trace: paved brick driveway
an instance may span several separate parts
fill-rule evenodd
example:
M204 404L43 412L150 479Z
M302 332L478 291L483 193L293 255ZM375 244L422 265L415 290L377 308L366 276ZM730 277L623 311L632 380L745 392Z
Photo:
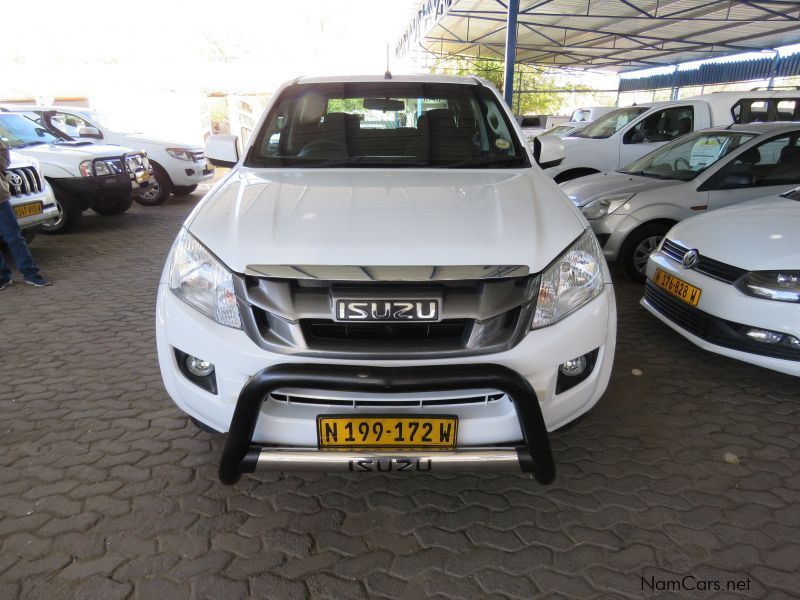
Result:
M33 246L38 261L57 284L45 290L16 285L0 293L0 599L141 598L409 598L654 597L641 577L662 588L672 579L738 581L750 588L732 597L797 597L800 581L800 384L797 380L701 352L651 318L638 305L639 287L619 283L620 337L615 373L605 399L577 428L553 438L559 475L556 483L545 489L520 476L259 475L246 477L235 487L222 487L215 478L222 440L196 430L165 396L157 368L153 332L154 290L168 245L197 198L183 198L155 208L138 207L118 218L87 216L83 230L76 235L37 238ZM693 592L680 597L714 598L714 592Z

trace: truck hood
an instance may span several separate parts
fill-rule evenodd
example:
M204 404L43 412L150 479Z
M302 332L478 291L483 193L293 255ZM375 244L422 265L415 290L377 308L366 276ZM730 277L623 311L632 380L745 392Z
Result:
M16 149L20 154L33 156L45 162L73 158L77 160L84 160L102 157L115 157L134 150L125 147L110 145L100 145L84 142L60 142L52 144L45 144Z
M683 221L674 227L669 234L669 238L687 248L697 249L702 255L748 270L772 270L787 269L798 270L800 266L800 245L797 240L797 233L800 228L800 201L778 196L771 196L702 214Z
M242 170L235 171L204 199L187 222L188 230L233 270L242 273L250 265L429 266L468 265L525 265L537 273L558 256L586 228L583 220L552 181L532 170L442 170L392 169Z
M686 183L680 180L666 180L626 174L614 171L586 176L560 184L562 189L577 207L581 207L599 198L646 192L656 189L662 189Z
M186 148L195 151L203 151L203 146L193 143L180 142L153 137L140 133L122 133L130 143L138 143L167 147L171 148L175 147L180 148Z

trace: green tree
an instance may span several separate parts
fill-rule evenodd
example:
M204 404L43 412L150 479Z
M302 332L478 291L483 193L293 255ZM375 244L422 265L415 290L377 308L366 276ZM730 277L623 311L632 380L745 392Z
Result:
M514 90L537 90L536 92L514 93L513 107L515 114L555 114L559 112L564 101L564 94L547 92L561 87L558 76L554 73L536 65L518 64L515 68ZM435 73L446 73L458 75L477 75L489 81L502 91L504 82L504 63L499 60L455 56L439 63L430 70ZM569 85L573 89L589 90L586 85Z

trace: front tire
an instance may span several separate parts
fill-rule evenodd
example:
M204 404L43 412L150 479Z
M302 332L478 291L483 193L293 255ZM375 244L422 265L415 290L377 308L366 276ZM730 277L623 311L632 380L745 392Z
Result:
M51 221L43 223L41 227L42 234L60 234L72 231L78 227L83 217L83 210L80 202L61 193L55 193L55 202L60 212L59 216Z
M133 201L131 197L123 199L101 201L97 206L91 208L96 213L105 216L110 216L122 214L131 208Z
M163 204L169 197L172 192L173 186L168 174L159 164L152 163L155 181L147 190L135 198L136 202L144 206L153 206Z
M198 185L193 185L189 186L173 186L173 194L177 196L186 196L191 194L198 189Z
M621 249L618 258L618 266L629 279L638 283L643 283L646 279L646 268L649 255L656 250L661 241L670 228L672 224L660 223L652 223L641 226L628 236Z

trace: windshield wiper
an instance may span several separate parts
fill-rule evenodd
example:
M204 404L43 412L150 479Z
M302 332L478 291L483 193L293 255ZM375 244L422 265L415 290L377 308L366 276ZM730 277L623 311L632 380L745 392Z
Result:
M653 178L665 180L674 179L665 175L661 175L643 170L640 171L633 172L625 171L619 171L622 173L636 176L640 176L649 178Z
M23 148L38 145L42 145L47 143L43 141L30 141L32 142L27 142L23 144L14 147L17 148Z

